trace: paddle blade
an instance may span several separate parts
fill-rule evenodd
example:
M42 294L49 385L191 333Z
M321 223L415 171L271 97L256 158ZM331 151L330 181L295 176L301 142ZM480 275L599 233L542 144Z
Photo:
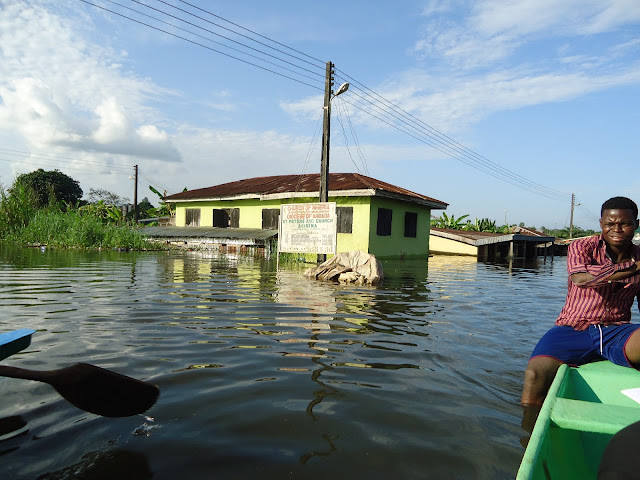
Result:
M143 413L154 405L159 396L159 389L154 385L92 365L84 363L80 363L61 369L52 371L45 381L51 385L67 400L75 406L83 410L106 417L125 417Z

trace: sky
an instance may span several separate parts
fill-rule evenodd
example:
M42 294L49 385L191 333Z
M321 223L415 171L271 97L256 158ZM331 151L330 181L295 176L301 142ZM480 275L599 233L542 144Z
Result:
M335 64L334 92L346 80L351 88L331 101L330 172L359 172L450 204L446 214L537 227L562 228L570 224L572 198L575 194L574 225L597 230L601 203L618 194L640 201L640 178L636 175L640 145L640 3L636 0L448 0L305 1L125 0L0 0L0 183L6 190L18 175L36 170L59 170L78 181L86 195L92 189L104 189L134 201L134 165L139 168L138 199L159 200L148 185L169 194L259 176L320 172L322 114L326 61Z

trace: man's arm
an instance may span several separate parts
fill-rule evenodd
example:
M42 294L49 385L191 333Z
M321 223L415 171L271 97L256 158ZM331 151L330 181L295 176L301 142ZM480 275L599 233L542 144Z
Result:
M623 269L621 269L604 278L601 278L599 283L620 281L636 275L640 273L640 260ZM593 281L597 277L587 272L579 272L571 275L571 279L575 285L580 285Z

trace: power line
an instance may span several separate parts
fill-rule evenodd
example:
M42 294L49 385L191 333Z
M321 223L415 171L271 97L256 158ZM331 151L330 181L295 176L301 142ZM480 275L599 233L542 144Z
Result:
M372 97L364 92L364 96L357 93L357 86L349 91L354 95L385 114L389 115L405 126L411 129L415 135L425 136L429 139L426 143L444 153L461 161L460 155L468 160L463 162L486 173L491 170L496 178L508 178L516 183L509 182L515 185L526 185L529 191L535 191L554 197L565 199L569 194L557 191L536 183L510 171L491 161L453 140L390 102L385 100L392 108L379 104L366 97ZM362 111L378 118L365 108L355 105ZM407 116L416 120L406 121ZM369 89L367 89L379 97L384 98ZM401 131L408 132L399 128Z
M114 175L127 175L126 173L112 172L108 171L106 167L100 167L106 169L98 172L94 169L90 170L86 168L80 167L71 164L64 166L65 170L73 170L82 172L107 174ZM40 160L31 162L30 163L38 166L45 167L60 168L60 165L58 164L49 163ZM0 161L15 163L15 159L0 158Z
M46 154L42 154L2 148L0 148L0 153L7 155L17 156L21 158L27 158L30 160L58 160L66 162L81 162L86 166L87 162L97 166L102 166L114 169L130 169L127 167L105 162L99 162L94 160L82 159L75 159L61 156ZM46 164L47 166L51 166L53 164ZM34 161L33 163L37 164L39 163ZM8 161L16 161L14 160L5 160Z
M134 2L145 7L185 23L232 42L254 51L278 60L282 62L296 67L300 69L316 75L321 78L325 77L322 73L316 72L300 66L281 58L237 41L213 31L205 28L156 8L147 5L137 0L131 0ZM229 46L196 33L182 28L170 23L111 0L106 0L111 3L162 23L211 42L240 53L289 71L310 79L315 80L314 78L300 73L271 61L266 60L260 57Z
M464 163L489 175L517 187L550 199L558 199L557 197L551 196L545 193L522 184L506 177L499 176L495 173L482 167L475 163L474 163L462 156L457 157L452 155L450 152L445 150L432 140L417 135L398 126L393 124L374 114L369 111L363 110L360 106L343 99L347 103L372 116L382 122L408 135L425 144L430 146L439 151L445 154L453 157Z
M338 120L341 126L345 143L345 146L347 150L350 159L356 169L358 173L362 173L360 169L354 160L349 147L348 140L342 119L340 113L339 109L338 112Z
M343 72L338 70L353 86L350 92L361 100L356 104L342 100L365 113L437 150L493 177L530 192L549 198L566 200L569 194L555 190L530 180L507 169L479 154L447 136L401 108ZM80 0L87 4L172 36L269 72L319 90L323 88L213 48L188 38L167 31L123 14L92 3L86 0ZM204 28L181 18L137 1L132 0L136 3L225 39L269 57L316 75L321 75L280 57L249 46L228 37ZM305 59L272 46L168 3L163 0L156 0L161 3L213 25L252 41L299 61L319 67ZM244 30L318 62L319 60L205 10L182 0L177 0L191 7L222 20ZM108 0L115 4L175 28L217 44L221 43L112 1ZM225 47L294 73L302 77L311 78L304 74L248 53L233 48L227 45L220 44ZM377 109L388 119L392 117L389 121L372 112L371 108Z
M324 90L316 85L312 85L303 81L254 63L234 56L198 42L167 31L120 13L92 3L87 0L78 0L87 4L127 19L137 23L188 42L199 46L236 60L261 69L288 79L305 85L315 89Z
M347 149L348 154L358 173L363 173L358 166L355 161L351 153L351 149L349 148L349 144L347 134L342 117L342 115L347 116L341 112L341 106L345 104L337 103L338 116L338 120L341 126L343 134L345 141L345 146ZM365 174L369 175L365 167L366 167L363 156L361 154L360 158L363 164L363 168L365 168ZM357 145L357 141L354 136L354 144L357 148L356 149L360 154L359 148Z
M172 189L166 186L152 178L147 175L141 171L139 167L138 172L139 177L143 178L144 179L152 186L156 185L161 189L166 191L172 194L176 192Z
M309 161L317 143L321 129L321 124L323 116L323 112L321 112L317 121L316 126L314 130L314 134L310 143L302 170L301 174L298 179L295 190L297 192L299 188L302 179L302 175L304 175L308 166Z
M338 100L341 101L341 105L346 115L349 125L350 130L360 158L362 162L366 175L370 175L366 161L366 160L360 146L358 138L352 123L350 115L346 103L339 98Z
M314 66L319 67L306 60L276 48L250 37L218 24L205 19L204 18L182 9L168 3L163 0L155 0L178 10L193 16L218 27L269 48ZM196 6L185 2L181 2L208 14L222 19L222 18ZM275 43L282 45L289 49L291 48L274 41L243 27L239 27L250 32ZM227 20L223 19L229 23L233 23ZM324 63L319 60L313 59L319 62ZM307 55L308 58L314 58ZM132 0L138 3L137 0Z
M240 28L262 38L286 48L321 63L321 67L324 68L325 62L293 48L279 42L263 35L254 31L237 24L218 15L212 13L208 11L202 9L183 0L177 0L192 7L207 13L208 14Z

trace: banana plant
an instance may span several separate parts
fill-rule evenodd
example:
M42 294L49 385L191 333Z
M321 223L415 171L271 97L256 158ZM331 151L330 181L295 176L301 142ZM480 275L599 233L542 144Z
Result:
M431 221L431 225L438 228L451 229L456 230L460 230L464 228L466 224L463 224L463 220L469 216L468 214L462 215L456 219L454 215L448 216L444 211L441 217L435 219Z
M170 205L164 202L164 195L162 194L156 189L153 186L149 185L149 189L159 197L160 201L159 207L155 209L158 216L172 216L173 212Z

